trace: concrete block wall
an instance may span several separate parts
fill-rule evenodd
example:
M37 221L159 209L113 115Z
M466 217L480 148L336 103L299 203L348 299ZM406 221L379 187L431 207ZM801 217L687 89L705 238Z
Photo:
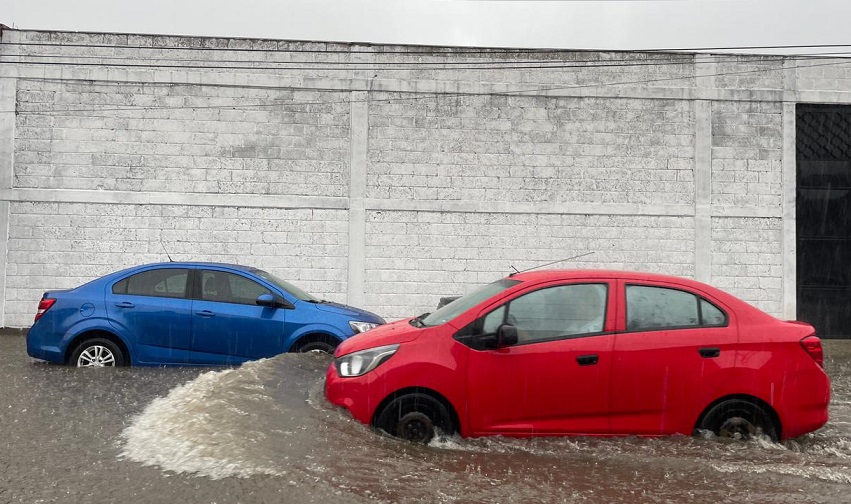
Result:
M720 218L712 218L712 284L729 292L733 292L754 305L770 313L782 315L783 260L782 239L782 223L780 218Z
M796 80L796 88L802 91L808 91L821 92L832 91L846 93L851 87L851 64L846 60L837 60L824 58L816 61L800 61L789 65L793 70Z
M377 105L370 105L369 136L368 196L378 198L429 200L480 200L509 202L653 203L663 193L670 204L692 204L694 195L694 120L691 103L680 100L651 100L579 98L497 97L451 97L405 103L382 101L379 94Z
M111 191L328 196L347 196L348 183L349 125L347 96L332 92L222 88L186 85L163 86L72 83L21 79L17 89L18 118L13 184L17 188L104 190ZM305 105L286 108L272 106L249 110L234 108L245 103L271 103L285 101ZM127 105L152 107L141 114L122 111ZM35 115L39 110L65 110L52 115ZM187 105L198 108L156 108Z
M735 102L719 101L712 104L712 204L732 206L780 210L782 203L782 149L783 145L782 128L782 108L779 103L765 102Z
M765 89L780 90L784 88L783 59L770 56L765 57L751 56L724 56L718 58L714 66L715 74L715 85L720 88L737 89Z
M438 83L445 91L458 90L463 86L473 83L480 85L512 85L512 89L543 89L557 92L598 86L663 87L694 87L694 54L681 54L581 51L530 51L526 50L438 48L375 46L370 54L364 57L366 61L387 63L383 66L364 74L377 80L391 79L411 83ZM512 67L512 71L495 72L490 69L497 65Z
M434 309L440 296L461 294L507 274L512 266L522 269L591 251L595 253L559 266L637 269L691 277L715 284L776 315L794 318L794 102L851 102L851 74L840 65L804 68L801 62L785 58L652 53L499 51L236 39L19 31L4 31L0 47L0 215L0 326L27 327L43 290L73 286L124 266L166 259L163 247L175 260L211 260L256 265L280 275L324 298L359 304L392 320ZM33 64L37 55L50 55L55 65Z
M511 266L521 270L556 260L592 252L594 253L560 265L569 268L604 268L648 271L694 277L694 221L689 217L632 216L470 212L408 212L370 212L367 217L366 272L366 297L391 318L410 316L412 307L431 312L441 296L464 293L512 273Z
M196 260L248 264L271 271L331 300L342 302L346 301L346 276L348 216L346 210L265 208L199 205L144 205L73 203L16 202L11 205L6 262L6 319L10 328L29 325L34 314L33 308L45 290L73 288L101 275L140 263L167 261L169 255L175 260Z

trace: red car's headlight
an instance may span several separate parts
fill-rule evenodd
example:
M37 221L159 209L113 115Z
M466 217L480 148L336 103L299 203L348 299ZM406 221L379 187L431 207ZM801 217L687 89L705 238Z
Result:
M336 359L335 364L338 374L342 377L354 377L363 375L374 369L387 360L398 350L400 344L393 344L355 352Z

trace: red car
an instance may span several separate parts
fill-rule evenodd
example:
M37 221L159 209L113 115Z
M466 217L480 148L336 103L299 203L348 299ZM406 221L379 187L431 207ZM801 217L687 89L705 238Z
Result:
M805 323L781 321L726 293L697 281L656 274L590 270L556 271L551 270L515 274L474 291L429 314L381 326L341 342L326 375L325 394L332 403L347 408L357 420L407 440L428 442L437 430L469 436L634 435L653 436L711 431L718 435L744 439L761 433L775 440L793 438L822 427L828 419L830 381L823 369L822 347L813 327Z

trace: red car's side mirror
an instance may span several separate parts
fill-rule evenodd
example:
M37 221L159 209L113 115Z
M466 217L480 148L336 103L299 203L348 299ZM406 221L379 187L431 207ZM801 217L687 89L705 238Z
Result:
M501 324L497 330L497 340L496 344L497 348L500 348L514 345L518 343L518 331L515 326L508 324Z

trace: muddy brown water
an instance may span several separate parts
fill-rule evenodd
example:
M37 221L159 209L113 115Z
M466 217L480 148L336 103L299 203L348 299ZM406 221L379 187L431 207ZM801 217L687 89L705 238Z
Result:
M0 335L0 503L140 503L367 502L525 503L530 502L707 502L810 502L851 503L851 341L825 341L826 368L834 383L830 422L817 432L779 444L764 441L736 442L678 436L663 438L438 439L429 446L418 446L378 435L323 400L322 388L327 356L285 355L232 368L134 368L87 370L45 364L26 357L24 337Z

